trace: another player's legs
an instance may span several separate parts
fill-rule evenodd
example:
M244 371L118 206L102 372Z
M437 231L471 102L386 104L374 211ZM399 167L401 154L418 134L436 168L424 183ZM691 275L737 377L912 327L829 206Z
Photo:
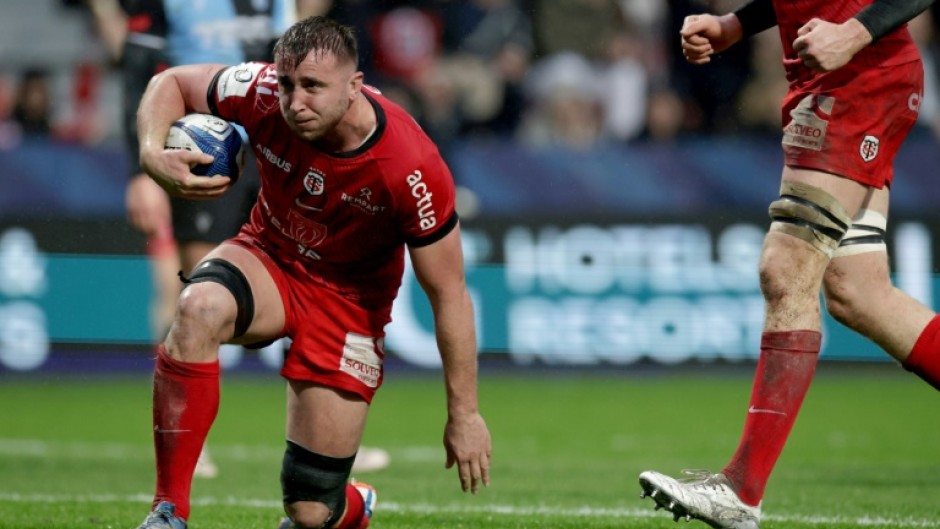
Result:
M915 373L935 388L940 389L940 319L935 312L893 285L890 278L887 250L884 238L887 221L884 213L887 209L888 189L876 191L871 203L871 209L862 210L853 222L853 226L835 255L826 272L824 284L827 309L834 318L875 342L907 369Z
M173 236L172 228L168 223L147 239L147 251L154 291L150 311L151 332L155 342L163 341L175 314L177 300L182 286L178 278L177 273L181 267L177 244Z
M766 238L760 265L760 280L766 308L760 355L743 432L736 452L722 472L687 481L678 481L653 471L640 474L644 495L652 496L657 503L678 515L698 518L715 527L734 529L756 527L759 521L759 508L767 482L786 442L813 377L821 344L821 311L819 296L823 276L832 254L850 225L852 216L835 196L841 197L855 213L865 198L868 189L855 182L815 172L786 168L780 198L771 205L772 226Z
M372 486L350 480L350 472L361 440L369 404L358 395L309 382L292 380L289 385L288 400L287 450L284 457L281 479L286 517L278 528L313 529L317 528L364 529L369 525L376 496Z
M643 472L639 479L642 491L641 497L651 497L656 503L657 509L664 508L672 512L675 521L697 519L704 521L715 528L738 529L758 529L761 513L760 506L749 506L742 501L731 487L724 474L699 471L685 470L686 478L680 480L652 471Z

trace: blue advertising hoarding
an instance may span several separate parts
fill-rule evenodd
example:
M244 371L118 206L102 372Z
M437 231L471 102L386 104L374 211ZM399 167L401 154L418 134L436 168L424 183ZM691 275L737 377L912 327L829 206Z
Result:
M643 361L669 365L695 360L736 362L757 359L764 306L757 286L756 263L764 228L757 222L711 226L675 222L656 224L506 224L489 229L466 228L467 281L475 302L480 349L484 355L505 355L518 365L628 365ZM75 370L83 368L57 352L64 345L125 345L145 348L155 340L148 327L148 312L152 296L148 261L140 256L50 254L40 250L28 229L9 227L0 232L0 370L37 372L67 361ZM385 341L388 351L409 364L425 367L439 366L430 309L421 289L408 269ZM933 241L931 228L923 222L902 222L894 231L892 252L900 263L894 276L899 285L925 303L932 306L938 280L932 272ZM889 359L879 349L826 316L823 358L860 361ZM84 365L90 372L106 368L107 356Z

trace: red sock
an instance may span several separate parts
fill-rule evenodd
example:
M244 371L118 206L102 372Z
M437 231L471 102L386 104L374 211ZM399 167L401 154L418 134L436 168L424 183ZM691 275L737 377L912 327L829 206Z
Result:
M902 364L904 368L916 374L936 389L940 390L940 316L935 316L927 325L916 342L911 352Z
M743 433L737 451L723 472L728 478L741 500L750 505L758 505L762 499L766 485L774 466L786 442L813 377L821 343L821 334L816 331L787 331L783 332L766 332L762 335L761 350Z
M346 503L346 508L345 513L341 521L335 527L335 529L366 529L369 524L369 518L365 516L365 504L363 498L355 487L351 484L347 484L345 489Z
M153 382L153 417L157 475L156 492L153 506L162 501L175 503L177 516L188 520L190 508L190 495L193 473L204 443L219 408L219 382L220 370L218 362L198 363L180 362L169 357L162 343L157 349L157 356Z

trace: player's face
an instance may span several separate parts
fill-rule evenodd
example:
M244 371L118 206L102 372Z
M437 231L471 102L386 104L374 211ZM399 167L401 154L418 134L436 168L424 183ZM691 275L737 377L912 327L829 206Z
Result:
M351 64L338 63L334 55L311 52L293 71L278 70L281 112L291 129L303 139L313 141L323 138L333 131L347 113L362 77Z

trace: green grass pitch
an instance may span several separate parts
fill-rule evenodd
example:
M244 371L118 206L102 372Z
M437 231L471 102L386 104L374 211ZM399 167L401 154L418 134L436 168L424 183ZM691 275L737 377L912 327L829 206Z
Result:
M356 477L377 487L379 502L372 525L374 529L471 528L518 529L526 528L573 529L707 527L699 522L674 524L667 513L653 511L653 502L639 499L638 473L649 468L673 474L684 468L721 469L735 448L747 406L752 370L644 372L624 368L603 374L577 372L520 375L487 371L481 376L481 406L494 438L492 485L475 496L461 493L454 470L445 470L441 441L444 418L443 387L439 375L390 372L374 404L364 442L389 450L393 464L385 470ZM893 365L850 367L823 363L765 496L763 528L940 528L940 398L934 390ZM149 378L0 378L0 529L134 529L145 516L153 489ZM190 529L274 529L280 514L278 474L283 447L284 385L274 374L223 378L222 410L208 441L222 472L215 480L195 480Z

